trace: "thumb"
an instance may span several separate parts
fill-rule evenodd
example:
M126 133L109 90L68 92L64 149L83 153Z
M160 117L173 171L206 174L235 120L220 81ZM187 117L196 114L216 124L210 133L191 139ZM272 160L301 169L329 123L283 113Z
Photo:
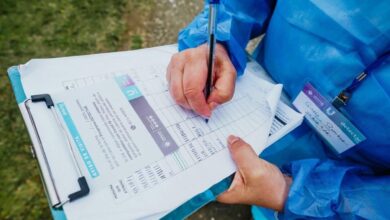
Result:
M236 164L238 170L243 176L245 180L245 174L256 168L258 164L258 160L259 160L257 155L250 145L248 144L240 138L232 135L228 137L228 143L232 158Z

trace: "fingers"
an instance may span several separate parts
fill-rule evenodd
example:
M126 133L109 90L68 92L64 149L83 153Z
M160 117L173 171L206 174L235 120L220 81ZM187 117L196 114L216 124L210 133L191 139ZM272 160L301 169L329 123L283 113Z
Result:
M228 190L223 193L217 197L217 201L224 203L231 204L237 203L242 199L240 199L243 195L242 191L244 184L243 179L240 173L238 172L236 172L233 180Z
M218 72L219 77L217 75L216 80L211 94L209 98L208 97L208 102L211 106L212 103L216 103L218 105L222 104L232 99L234 93L235 83L235 73L234 73L230 71L227 71L223 72Z
M183 82L183 77L184 67L185 61L183 57L177 54L176 54L172 56L171 61L167 69L167 77L166 77L169 84L169 90L173 99L174 99L176 103L190 110L190 106L185 96L184 97Z
M233 95L236 76L236 72L224 47L218 44L216 50L216 58L214 79L213 86L213 90L207 101L204 95L204 89L207 78L207 47L205 44L195 48L186 50L176 54L172 58L167 70L167 79L169 83L169 90L174 100L180 105L186 108L191 109L197 113L205 117L210 117L212 109L213 109L218 105L229 101Z
M226 53L217 53L215 79L214 86L213 90L208 99L208 103L209 103L211 108L214 108L218 105L222 104L230 100L233 96L235 87L236 75L236 71L229 58Z
M207 64L206 59L199 59L190 61L185 67L184 70L183 83L184 95L186 98L190 107L196 112L201 115L206 117L210 117L211 113L210 109L206 101L203 91L207 78Z
M254 182L258 185L257 180L254 181L252 174L261 168L261 164L259 164L259 159L254 151L249 144L248 144L240 138L232 135L228 137L228 143L232 158L237 166L237 171L235 175L232 183L228 190L221 194L217 199L219 202L231 204L243 203L244 204L250 204L250 199L253 195L253 189L250 189Z
M197 113L205 117L210 117L211 111L204 96L203 90L207 76L207 71L206 46L200 46L200 47L181 52L173 55L169 65L167 69L167 73L166 77L169 83L169 90L173 99L174 99L176 103L188 109L191 109Z
M217 200L224 203L234 204L239 203L246 204L257 205L273 209L278 211L282 211L289 192L289 187L292 181L292 178L286 178L276 166L261 159L259 159L254 151L246 142L239 138L234 136L229 136L228 141L230 152L231 150L231 155L236 164L238 169L231 185L229 189L218 197Z
M257 168L258 168L259 159L257 155L250 145L245 142L240 138L232 135L228 137L228 143L232 158L236 164L238 170L242 175L245 182L245 179L247 175L246 174L251 172Z

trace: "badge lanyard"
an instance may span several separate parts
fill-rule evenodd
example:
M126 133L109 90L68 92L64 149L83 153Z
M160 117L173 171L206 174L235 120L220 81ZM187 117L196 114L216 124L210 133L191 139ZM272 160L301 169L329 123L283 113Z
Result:
M354 79L350 85L339 93L334 99L332 103L336 108L339 108L346 105L350 98L351 98L352 94L357 87L359 87L367 76L372 73L372 71L378 67L380 67L386 59L390 54L390 51L387 51L379 57L376 61L371 64L361 73Z

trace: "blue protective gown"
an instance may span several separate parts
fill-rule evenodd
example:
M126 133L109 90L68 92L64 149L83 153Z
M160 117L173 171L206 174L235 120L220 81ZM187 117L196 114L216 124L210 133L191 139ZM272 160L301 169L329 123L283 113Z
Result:
M245 48L249 40L264 33L264 37L254 53L255 57L272 77L276 81L283 84L286 92L293 100L309 80L324 96L332 98L352 82L354 78L381 55L390 49L390 0L364 1L342 0L297 0L293 1L281 0L277 2L270 0L227 0L221 2L218 15L217 40L226 46L238 74L242 74L246 65L246 57ZM354 93L349 103L343 110L345 114L368 139L340 155L336 155L322 141L313 130L304 124L263 152L262 157L278 165L294 179L283 212L278 215L288 219L301 218L314 218L333 219L337 218L358 219L390 219L390 57L384 64L374 70ZM206 3L205 9L179 35L179 50L195 47L207 41L208 8Z

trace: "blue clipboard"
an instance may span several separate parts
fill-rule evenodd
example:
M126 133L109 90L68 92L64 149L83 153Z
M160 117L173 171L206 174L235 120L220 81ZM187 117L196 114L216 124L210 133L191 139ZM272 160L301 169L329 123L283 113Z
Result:
M161 219L182 219L188 216L210 202L214 201L217 196L228 189L233 179L233 174L214 185L209 189L204 192L197 195L180 206ZM21 76L17 66L13 66L8 69L8 76L11 83L12 87L16 100L18 104L23 103L27 98L22 85L21 80ZM67 220L66 215L62 209L54 209L50 207L52 215L55 220Z

